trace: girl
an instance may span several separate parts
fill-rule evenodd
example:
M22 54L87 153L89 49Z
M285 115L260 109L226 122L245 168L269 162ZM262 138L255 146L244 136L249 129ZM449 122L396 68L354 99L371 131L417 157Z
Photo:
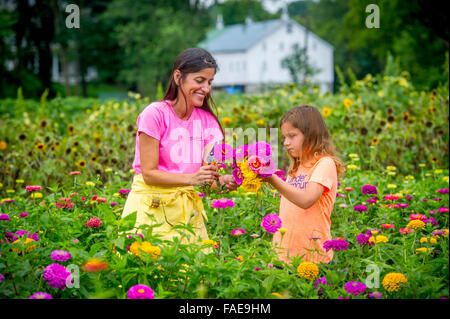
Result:
M287 173L288 177L285 182L274 174L268 180L269 184L278 190L282 196L280 203L279 215L282 221L282 227L286 229L285 235L281 236L280 232L275 233L273 243L279 253L279 259L290 263L289 257L303 257L302 260L318 263L327 263L331 261L333 256L333 251L326 252L322 245L327 240L331 240L330 228L331 224L330 218L337 192L337 177L344 172L344 167L335 150L328 130L320 112L314 107L305 105L295 107L287 112L281 119L280 126L284 139L284 145L287 149L290 160L290 166Z
M230 191L238 187L232 175L220 176L215 165L202 165L213 145L224 138L223 130L211 108L211 85L218 66L211 54L201 48L192 48L183 51L176 59L165 95L162 101L153 102L142 111L137 119L137 128L135 154L133 165L135 177L122 214L122 219L137 210L136 227L143 225L163 224L153 229L153 234L158 234L163 239L171 240L180 234L172 228L176 225L191 225L196 232L196 236L189 235L188 231L182 238L183 242L193 242L209 239L202 217L206 217L201 199L192 187L208 183L212 183L219 179L221 185L226 185Z

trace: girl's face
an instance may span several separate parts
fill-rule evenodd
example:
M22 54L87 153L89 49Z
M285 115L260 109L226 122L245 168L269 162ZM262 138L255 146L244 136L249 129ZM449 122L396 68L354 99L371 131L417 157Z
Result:
M281 125L281 129L284 139L283 145L287 148L288 153L295 158L299 158L302 153L302 148L304 140L304 136L302 132L297 128L286 122Z
M186 98L187 106L202 106L204 100L211 89L211 85L214 78L215 72L215 68L207 68L195 73L188 73L184 79L181 79L181 72L178 70L176 70L174 75L176 83L180 84Z

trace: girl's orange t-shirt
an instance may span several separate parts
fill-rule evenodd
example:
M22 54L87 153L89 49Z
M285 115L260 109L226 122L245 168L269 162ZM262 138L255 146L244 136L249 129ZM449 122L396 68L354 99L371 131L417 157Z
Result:
M333 250L326 252L323 246L324 242L332 239L330 230L331 224L331 216L337 192L337 169L334 161L331 157L327 156L321 158L314 163L299 166L294 178L288 177L286 181L291 185L301 189L306 189L307 183L314 182L318 183L324 187L324 192L317 202L307 209L302 209L282 196L280 203L279 216L282 222L282 226L286 231L282 239L279 231L275 233L273 239L273 243L279 255L279 259L291 264L291 262L287 257L303 256L302 261L307 261L317 263L327 263L331 261L333 257Z

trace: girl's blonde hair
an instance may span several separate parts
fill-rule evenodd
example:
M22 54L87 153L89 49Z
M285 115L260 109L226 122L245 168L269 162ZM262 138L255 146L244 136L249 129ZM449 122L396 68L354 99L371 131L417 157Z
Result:
M300 130L304 136L304 140L302 148L302 155L297 159L288 154L290 161L290 166L287 172L289 176L293 177L298 168L306 157L308 159L312 158L314 162L325 156L330 156L334 161L336 165L338 176L341 176L345 171L345 165L340 158L340 156L335 149L330 135L328 129L322 116L318 109L312 106L306 105L302 105L293 108L284 114L280 122L280 128L285 122Z

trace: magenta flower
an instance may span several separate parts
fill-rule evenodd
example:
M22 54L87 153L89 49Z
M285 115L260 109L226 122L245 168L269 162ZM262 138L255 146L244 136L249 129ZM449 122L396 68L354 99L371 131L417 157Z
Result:
M382 297L382 293L380 292L375 292L377 291L370 293L369 296L371 298L376 298L378 299Z
M432 210L427 212L430 214L436 214L436 211L434 210Z
M448 194L449 193L449 189L447 188L443 189L440 189L435 192L443 194Z
M278 176L278 177L284 181L286 181L286 171L284 170L278 170L273 173Z
M130 288L127 293L127 298L130 299L154 299L155 294L153 290L149 286L143 285L135 285Z
M233 147L230 145L226 143L219 143L213 148L213 152L214 158L217 162L221 163L233 157Z
M260 156L256 155L249 155L248 162L248 166L250 170L257 174L258 174L262 173L265 167L269 164L267 160Z
M37 191L43 190L42 189L42 187L41 186L33 185L28 185L30 186L26 186L26 190L30 192Z
M356 211L361 212L366 211L368 210L367 206L363 205L358 205L353 208Z
M102 222L99 218L95 217L92 217L87 221L85 226L90 228L101 227L102 223Z
M449 208L447 207L443 207L439 208L437 212L439 213L443 213L447 212L447 213L449 212Z
M230 199L224 198L220 198L222 199L213 199L211 203L214 208L218 208L218 209L222 208L224 209L228 207L234 207L235 203Z
M47 281L50 287L55 288L57 288L63 290L66 288L66 281L70 281L72 280L71 273L63 266L56 263L55 263L48 266L44 269L43 276L44 281Z
M357 236L357 241L361 246L365 246L366 244L370 246L374 245L368 241L372 237L372 233L371 235L370 231L365 232L367 233L362 233Z
M399 208L405 208L409 206L409 204L405 203L400 203L398 204Z
M264 217L262 222L261 225L266 231L270 233L274 233L282 226L282 222L278 215L274 214L269 214Z
M425 215L421 214L411 214L410 216L410 220L420 220L426 223L427 223L427 217Z
M323 277L323 276L319 278L315 281L314 285L314 289L316 289L321 285L326 285L330 286L332 285L328 283L326 277Z
M37 292L35 293L28 298L30 299L53 299L51 295L45 292Z
M348 244L346 240L342 238L339 238L335 239L326 241L323 243L323 247L327 252L331 249L335 250L336 251L343 250L347 250L348 248Z
M241 169L237 166L233 169L232 173L233 177L234 177L235 181L238 185L241 185L244 179Z
M365 184L367 185L363 185L361 191L364 194L378 194L377 188L376 187L372 185L369 185Z
M116 206L119 204L116 202L111 202L110 205L112 207Z
M70 172L69 175L73 176L74 175L79 175L82 173L79 171L72 171L74 172Z
M438 225L436 220L432 217L430 217L429 219L428 217L428 222L430 222L433 226L437 226Z
M64 250L54 250L51 254L50 256L52 260L57 261L66 261L70 259L71 259L71 254L68 252Z
M264 141L261 141L254 144L248 146L248 156L256 155L264 158L268 161L272 156L272 149L270 144Z
M412 229L406 228L400 228L399 231L401 234L407 234L413 231Z
M234 236L239 236L244 234L247 232L243 229L233 229L231 233Z
M355 296L357 296L364 293L366 289L366 285L363 284L359 282L354 282L352 281L345 284L344 288L346 291L346 292Z
M130 189L119 189L118 193L122 196L125 196L129 194L130 193Z
M389 195L385 195L384 198L386 200L398 200L399 198L399 196L398 195L388 194Z
M377 200L373 198L369 198L371 199L367 199L366 202L369 204L376 204L377 202Z
M27 212L22 212L18 215L22 218L23 218L29 215Z
M0 273L0 284L2 282L5 277Z
M239 164L240 163L241 163L246 155L247 157L248 155L248 145L240 145L240 146L236 148L233 152L233 156Z
M200 192L197 193L200 198L202 198L206 195L204 193Z
M0 214L0 220L9 221L10 221L10 218L8 214Z
M403 197L407 200L412 200L413 198L413 196L408 194Z

